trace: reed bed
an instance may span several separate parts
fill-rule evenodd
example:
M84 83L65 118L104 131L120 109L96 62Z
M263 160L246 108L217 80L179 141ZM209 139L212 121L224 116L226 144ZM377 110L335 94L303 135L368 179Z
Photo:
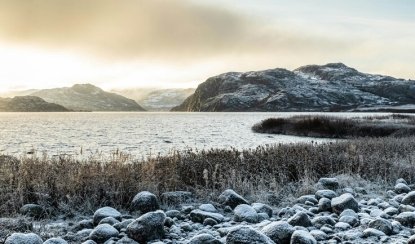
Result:
M415 136L415 116L400 114L392 114L390 115L347 118L332 116L311 115L301 116L295 116L288 118L272 118L266 119L254 125L252 128L253 132L261 133L280 134L302 136L326 138L334 138L347 139L359 137L387 137L391 136L398 137Z
M398 138L389 137L378 139L359 139L319 144L281 144L270 146L264 146L249 150L223 149L215 149L200 151L190 151L175 152L167 156L159 156L142 160L136 160L120 153L106 159L91 159L79 160L66 156L54 157L30 155L19 158L7 156L0 156L0 216L14 216L24 203L38 203L48 207L50 214L83 212L91 213L98 207L107 205L127 210L134 195L140 191L145 190L158 194L168 191L183 190L192 191L197 197L214 200L223 189L231 188L248 197L266 194L276 197L284 197L284 190L290 183L313 182L320 177L344 174L357 176L367 180L390 182L402 177L413 183L415 179L415 137Z

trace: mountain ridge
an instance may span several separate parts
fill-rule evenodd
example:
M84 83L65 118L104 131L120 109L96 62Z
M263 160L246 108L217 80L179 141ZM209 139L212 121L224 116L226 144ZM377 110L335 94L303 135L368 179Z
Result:
M31 95L40 97L46 101L59 104L67 108L77 111L146 111L138 103L133 100L118 94L105 91L98 87L91 84L76 84L71 87L56 88L40 90L33 93Z
M390 106L415 103L415 81L394 78L390 76L368 74L360 72L342 63L331 63L324 65L312 65L302 66L292 71L280 68L257 71L243 72L230 72L211 77L199 85L194 94L188 97L181 105L174 107L171 111L279 111L283 112L298 111L347 111L363 107Z

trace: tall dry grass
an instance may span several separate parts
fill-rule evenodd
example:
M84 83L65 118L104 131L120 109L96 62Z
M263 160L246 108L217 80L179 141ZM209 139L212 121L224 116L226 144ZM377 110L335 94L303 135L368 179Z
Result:
M242 151L215 149L203 151L194 151L176 152L168 156L160 156L144 160L134 160L121 154L105 160L90 159L81 161L68 157L57 158L29 156L18 159L0 155L0 216L14 215L24 203L39 203L49 207L51 214L66 212L67 213L79 211L90 213L100 206L107 205L126 210L137 191L147 190L160 194L166 191L179 190L188 190L203 198L213 198L226 188L231 188L246 196L255 195L265 192L279 193L289 182L310 182L324 176L343 174L358 175L364 179L390 182L402 177L411 182L415 181L415 137L402 138L363 139L323 144L282 144Z

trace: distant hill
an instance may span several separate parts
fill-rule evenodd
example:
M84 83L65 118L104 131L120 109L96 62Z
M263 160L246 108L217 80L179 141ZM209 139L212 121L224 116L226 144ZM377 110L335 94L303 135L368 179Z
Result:
M105 91L100 88L90 84L76 84L75 86L69 87L40 90L32 93L33 96L37 96L45 100L45 101L59 104L67 108L77 111L146 111L138 104L133 100L117 94Z
M347 111L365 108L388 106L398 106L408 104L415 104L415 81L399 79L388 76L368 74L362 73L341 63L332 63L324 65L314 65L304 66L292 71L278 68L261 71L255 71L243 73L239 72L231 72L212 77L199 85L195 92L180 105L172 109L172 111Z
M49 103L42 99L38 97L34 96L17 96L13 98L0 98L0 112L65 112L70 110L60 105L53 103Z
M189 96L194 93L195 89L191 88L183 89L178 88L166 89L151 89L142 88L138 89L134 89L116 90L114 92L121 94L136 101L141 105L147 110L152 111L168 111L174 107L179 105Z

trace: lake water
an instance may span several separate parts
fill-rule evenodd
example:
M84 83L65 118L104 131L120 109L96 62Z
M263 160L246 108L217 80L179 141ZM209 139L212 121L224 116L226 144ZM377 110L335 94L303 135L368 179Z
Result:
M278 143L289 143L317 141L323 141L314 139L291 136L259 134L251 132L251 126L264 119L271 117L286 117L300 114L298 113L150 113L146 112L140 113L132 113L0 113L0 154L17 155L22 155L32 151L39 153L45 152L50 155L70 154L75 156L86 157L99 154L106 155L119 151L138 157L160 154L167 154L173 150L221 148L252 148L262 145ZM339 116L369 115L364 113L335 113Z

